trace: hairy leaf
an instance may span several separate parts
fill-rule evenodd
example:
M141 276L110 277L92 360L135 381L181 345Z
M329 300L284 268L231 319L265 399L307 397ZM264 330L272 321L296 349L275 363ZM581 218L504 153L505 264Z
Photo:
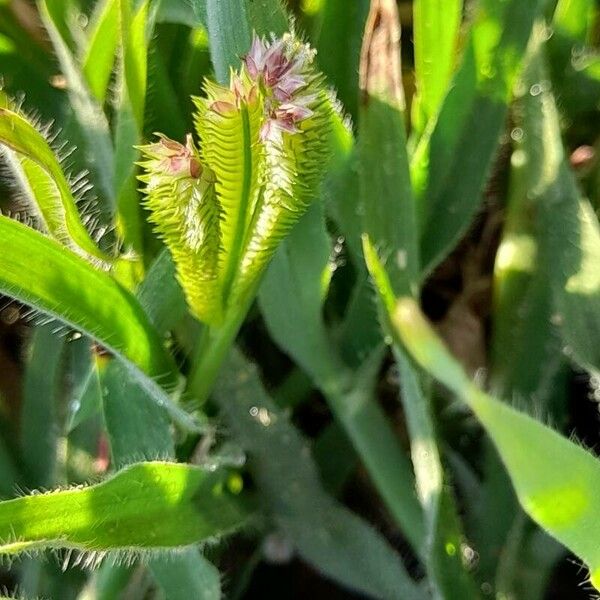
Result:
M177 548L197 543L218 535L229 533L242 525L247 517L236 501L222 488L218 476L212 475L197 467L163 462L145 462L127 467L105 482L87 487L57 491L14 499L0 503L0 553L11 554L46 547L62 547L94 552L103 552L113 550L143 550Z
M142 370L152 376L163 376L175 371L173 362L164 349L158 335L152 328L137 301L108 274L95 269L84 260L50 239L15 221L0 216L0 290L83 331L108 348L124 356Z
M549 157L557 150L562 153L560 138L555 138L553 143L544 136L546 113L540 97L530 95L531 89L547 80L543 65L543 55L538 47L531 49L521 83L517 87L517 100L514 111L516 141L512 155L506 215L502 239L497 253L494 274L494 333L492 343L492 387L497 394L504 397L530 398L543 403L543 409L551 413L556 422L558 418L556 401L564 403L565 385L560 385L565 378L565 358L562 351L563 342L557 330L552 288L548 281L559 277L558 254L563 255L564 248L557 248L557 256L545 264L542 240L549 235L542 220L547 194L542 191L544 174L552 162ZM560 236L555 243L563 244L565 211L560 211Z
M405 297L394 300L389 281L373 248L366 241L365 253L369 269L386 304L392 328L399 342L403 344L415 361L468 404L485 428L496 446L508 471L522 507L538 524L586 562L590 569L591 583L600 590L600 548L597 542L600 535L600 502L596 491L600 485L600 461L595 456L541 423L486 394L472 383L457 360L453 357L424 316L415 300Z
M63 36L65 32L58 16L54 0L40 0L39 4L40 14L53 44L56 54L68 83L69 96L77 123L86 145L85 150L88 163L91 167L97 181L103 208L109 214L115 207L115 199L113 193L114 175L113 148L108 121L100 105L90 92L79 67L68 45Z
M525 107L523 151L522 159L529 162L534 181L529 194L539 206L540 218L539 229L541 263L554 295L555 318L575 360L591 372L600 373L600 350L596 342L600 334L600 226L598 218L588 200L581 196L562 144L558 113L553 94L541 85L547 78L545 68L538 63L538 68L530 84L540 86L540 94L524 96ZM532 60L539 61L543 59L539 49Z
M72 194L70 185L55 154L42 134L23 116L7 107L0 107L0 143L6 147L7 158L19 184L26 194L41 227L61 243L87 257L102 261L110 261L109 257L100 250L81 221L76 201Z
M265 392L255 370L237 353L232 353L227 376L220 380L216 397L229 426L240 443L251 454L253 471L260 489L276 523L296 546L302 557L326 575L349 587L374 597L415 599L424 597L408 576L399 558L382 538L362 520L339 505L323 491L317 471L305 442Z

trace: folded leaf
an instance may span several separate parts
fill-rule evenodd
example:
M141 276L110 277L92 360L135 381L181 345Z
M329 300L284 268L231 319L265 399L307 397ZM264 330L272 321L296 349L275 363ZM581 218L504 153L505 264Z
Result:
M23 116L4 105L0 110L0 143L6 147L9 165L15 174L17 182L24 190L42 229L64 245L79 253L96 261L111 261L109 257L100 250L81 220L76 201L71 191L71 187L54 152L42 134Z

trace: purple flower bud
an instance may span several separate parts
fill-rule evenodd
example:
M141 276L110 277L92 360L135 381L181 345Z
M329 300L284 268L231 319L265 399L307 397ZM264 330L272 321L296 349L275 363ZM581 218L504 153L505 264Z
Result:
M168 175L178 177L186 177L199 178L202 172L202 166L197 158L191 134L186 135L186 146L161 134L159 134L159 140L142 148L144 152L149 159L150 166L147 170L153 172L158 175Z
M261 139L280 140L283 132L291 134L298 133L297 123L313 115L313 111L308 107L317 97L303 93L311 82L311 76L308 68L313 58L312 52L305 46L290 41L290 37L286 35L281 39L274 39L270 42L259 38L255 35L248 55L244 58L247 74L251 79L261 83L266 89L267 98L265 104L267 118L261 130Z

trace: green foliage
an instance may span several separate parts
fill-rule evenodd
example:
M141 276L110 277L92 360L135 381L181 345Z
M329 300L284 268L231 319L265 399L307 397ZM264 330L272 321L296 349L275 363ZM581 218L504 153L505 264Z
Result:
M446 94L453 70L463 7L463 0L451 0L451 2L441 2L437 0L416 0L413 5L414 17L415 74L417 91L414 99L412 123L416 133L422 133L431 119L435 119Z
M76 549L84 551L97 552L116 550L146 550L187 546L237 528L246 520L245 513L223 487L220 476L212 475L197 467L157 462L146 462L126 467L113 477L87 488L57 491L6 501L0 504L0 552L10 554L47 547Z
M238 353L233 353L228 366L228 375L219 382L217 399L234 434L255 463L254 472L268 502L268 508L277 525L290 537L303 558L330 577L351 588L375 597L415 599L425 597L410 579L401 562L386 542L366 523L333 501L322 489L314 464L311 460L309 447L265 392L256 373ZM267 460L272 455L278 455L279 461Z
M535 19L542 14L546 3L542 0L534 2L499 2L483 1L471 28L470 36L462 55L462 62L454 77L437 119L420 142L412 159L411 170L418 206L417 212L421 226L421 248L423 268L426 273L436 266L463 233L480 203L484 186L498 143L498 138L505 123L511 91L519 75L519 68ZM478 145L477 150L472 147L473 142Z
M0 0L0 165L6 175L0 189L0 324L0 554L20 556L0 572L0 586L17 584L19 593L31 598L236 599L264 594L282 596L279 562L293 581L300 573L317 599L339 584L345 591L378 599L570 598L585 578L600 590L599 461L586 447L598 445L597 408L600 362L599 105L598 11L594 0L354 0ZM575 574L567 550L590 571Z
M590 568L590 581L595 587L599 586L598 519L600 508L595 491L600 483L600 464L595 456L532 418L506 405L477 388L469 379L460 365L449 352L426 319L413 299L404 297L394 301L389 281L372 247L366 241L365 250L368 264L382 298L388 308L391 327L398 340L411 354L415 361L466 402L487 430L505 464L522 507L532 518L584 560Z
M3 260L0 269L0 290L45 312L86 333L111 349L121 354L144 371L153 376L163 376L174 370L173 361L163 349L159 336L153 329L139 304L132 295L108 274L97 269L62 246L27 227L5 217L0 217L0 247ZM27 279L21 276L27 272Z
M39 220L39 227L64 245L92 260L111 261L108 256L100 250L81 221L76 200L73 196L69 182L48 142L25 117L5 106L0 109L0 141L5 147L5 155L19 185L26 197L33 214Z

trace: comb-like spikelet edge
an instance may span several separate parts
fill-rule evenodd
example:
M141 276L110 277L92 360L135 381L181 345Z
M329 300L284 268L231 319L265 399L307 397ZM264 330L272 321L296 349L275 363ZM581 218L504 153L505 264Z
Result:
M235 295L243 295L252 287L255 281L263 272L278 246L316 198L330 157L330 140L332 116L335 109L335 104L329 93L321 89L310 107L314 114L297 125L299 132L295 134L282 133L281 140L266 140L266 168L264 178L264 192L255 217L252 234L243 257ZM320 78L313 84L318 88L322 82Z
M204 87L206 98L193 98L196 106L195 125L200 141L202 161L211 169L216 179L215 188L220 211L221 246L219 253L220 284L223 302L227 303L232 282L236 275L247 234L260 194L260 184L264 167L264 150L260 140L260 133L264 120L263 100L244 73L239 77L232 71L232 89L235 79L239 84L237 92L206 80Z
M219 211L212 174L204 168L198 177L189 176L157 175L153 167L155 158L151 152L152 145L140 148L145 159L139 162L146 172L138 178L144 183L145 206L150 212L149 221L153 224L156 234L162 239L172 255L176 268L177 278L185 294L187 303L193 315L205 323L218 324L222 321L223 314L219 292L218 269L218 255L220 243Z

